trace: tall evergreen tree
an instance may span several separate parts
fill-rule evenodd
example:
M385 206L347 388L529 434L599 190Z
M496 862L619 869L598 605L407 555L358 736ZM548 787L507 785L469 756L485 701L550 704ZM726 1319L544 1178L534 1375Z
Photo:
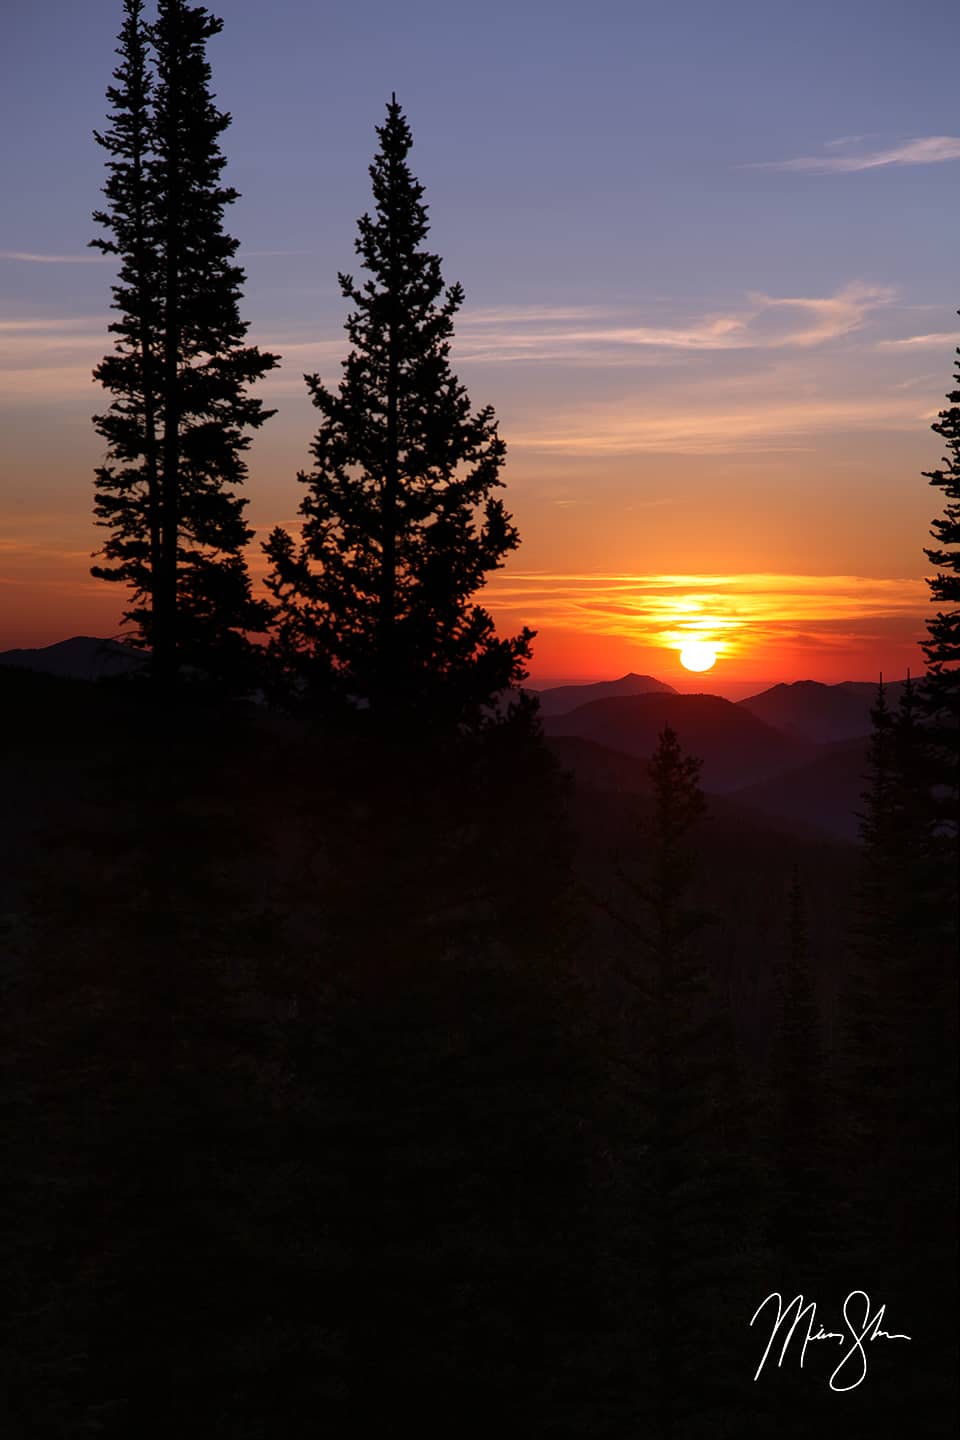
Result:
M381 147L370 168L376 213L361 217L356 249L370 278L358 285L350 274L338 276L343 294L355 306L345 325L352 346L338 390L326 388L317 375L306 377L311 396L323 419L312 447L314 470L298 477L304 485L302 542L276 528L265 548L272 567L269 586L278 603L279 650L328 697L369 706L381 724L395 725L403 716L449 723L475 722L492 696L523 678L532 632L508 640L497 637L490 614L470 599L519 541L502 501L494 496L506 452L490 406L471 414L469 397L449 366L454 316L464 300L461 286L444 287L439 258L421 247L429 228L422 187L407 166L412 134L394 96L378 134Z
M956 1306L956 1230L949 1218L958 1198L956 1057L957 1053L957 960L960 949L960 360L953 390L932 429L947 442L948 451L939 468L925 474L931 485L944 492L944 514L931 523L934 546L924 552L938 572L928 581L936 612L927 622L928 639L923 646L928 668L919 696L925 716L923 755L928 759L933 821L930 831L930 866L922 969L916 989L928 996L917 1044L921 1163L928 1179L923 1194L940 1198L940 1210L933 1199L924 1212L913 1216L927 1236L927 1250L955 1280L944 1292L942 1314L953 1314ZM943 1408L956 1414L956 1368L944 1359L944 1373L954 1376L954 1392Z
M115 351L98 366L94 375L117 398L93 423L108 444L108 461L96 471L96 522L111 531L94 575L133 587L133 604L124 617L136 627L138 642L152 650L156 678L169 684L182 662L210 670L231 669L246 650L245 632L264 629L269 608L253 599L243 550L253 535L242 517L246 501L234 492L245 478L249 434L273 413L245 393L278 359L244 343L247 326L238 316L243 270L232 262L239 242L223 232L223 211L238 195L220 180L225 161L218 143L231 118L215 108L205 42L221 30L223 22L183 0L160 0L156 24L144 25L140 0L126 0L115 83L107 92L113 108L111 129L96 138L108 154L107 209L94 214L110 235L92 243L121 261L113 302L121 317L109 327L117 337Z
M113 568L95 567L93 573L101 578L122 580L133 585L136 607L124 617L138 626L142 638L148 633L150 617L158 606L161 559L158 417L161 401L159 391L159 288L161 275L154 187L148 170L153 153L152 94L153 86L142 0L126 0L117 53L120 61L106 95L113 109L111 128L94 136L107 153L108 180L103 189L110 209L94 211L94 220L113 234L89 242L106 254L119 257L118 279L113 289L114 308L122 313L108 328L118 337L114 352L103 359L93 375L117 396L107 414L95 417L94 423L110 448L111 464L97 469L95 508L97 523L114 531L103 551Z
M932 521L931 533L938 545L923 552L938 571L928 582L937 611L927 622L928 640L922 644L928 668L920 696L930 724L927 733L935 766L936 832L940 838L939 850L943 866L944 901L956 938L958 919L958 865L960 861L958 826L960 800L960 387L947 396L950 408L942 411L932 429L946 440L949 452L938 469L924 473L931 485L945 492L944 515ZM960 386L960 367L955 378Z

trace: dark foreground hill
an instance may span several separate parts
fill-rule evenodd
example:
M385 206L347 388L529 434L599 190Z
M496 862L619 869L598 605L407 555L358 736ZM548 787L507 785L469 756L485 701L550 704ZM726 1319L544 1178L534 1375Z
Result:
M890 1246L887 1188L843 1208L854 1181L845 1125L820 1077L837 1073L858 850L738 811L730 797L712 797L694 848L696 990L657 996L650 915L630 877L649 875L651 807L643 760L573 735L551 741L575 779L564 784L540 740L508 727L448 748L314 735L257 707L183 697L158 711L145 684L97 685L1 668L0 983L4 1181L0 1193L4 1436L160 1440L179 1434L254 1440L401 1434L479 1440L514 1431L561 1440L765 1439L837 1433L826 1346L755 1385L758 1350L748 1317L784 1274L822 1299L828 1324L851 1284L863 1284L907 1332L916 1315L930 1328L924 1349L871 1355L868 1383L844 1399L844 1435L955 1433L887 1417L931 1395L936 1418L953 1418L933 1385L952 1374L950 1264L954 1212L940 1159L915 1146L902 1206L909 1245ZM789 1090L778 1080L793 876L802 883L817 1052ZM657 1119L676 1096L654 1070L662 1017L683 1038L669 1054L684 1110L664 1143ZM784 1196L800 1187L833 1229L779 1225ZM736 736L767 737L759 720L706 696L673 717L735 713ZM901 1251L917 1287L906 1294L887 1273ZM690 698L652 695L603 704L660 707ZM797 1148L816 1121L819 1148ZM663 1334L683 1343L664 1361ZM667 1363L683 1385L663 1387Z
M709 695L645 695L595 701L565 715L544 717L547 735L575 735L632 756L650 757L665 724L677 731L683 749L703 759L702 782L705 790L722 793L768 778L812 758L816 747L811 742L780 732L728 700Z

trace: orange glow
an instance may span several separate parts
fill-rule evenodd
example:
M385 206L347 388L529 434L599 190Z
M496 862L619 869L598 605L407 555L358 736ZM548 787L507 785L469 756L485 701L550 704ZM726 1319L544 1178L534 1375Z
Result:
M682 686L690 673L681 665L679 652L690 643L709 643L722 663L717 672L717 685L811 678L829 681L875 678L881 669L891 675L919 669L929 601L926 581L842 575L821 576L779 573L705 574L644 574L508 570L492 575L478 598L491 612L501 634L516 634L524 624L536 630L531 683L548 683L555 678L599 681L633 670ZM29 524L22 518L20 535L0 541L0 649L52 643L74 633L118 636L126 594L89 577L90 553L98 539L84 514L62 521L58 534L45 535L40 516ZM254 546L250 557L256 589L261 590L264 561Z
M688 644L710 644L731 681L756 677L841 679L871 678L879 668L904 670L919 663L918 641L924 634L923 618L929 603L926 583L920 579L893 579L847 575L822 576L760 573L732 575L649 575L519 572L492 577L483 597L505 634L525 622L540 632L534 644L535 674L606 678L630 669L671 679L681 672L678 653ZM889 657L882 667L875 658L879 652Z

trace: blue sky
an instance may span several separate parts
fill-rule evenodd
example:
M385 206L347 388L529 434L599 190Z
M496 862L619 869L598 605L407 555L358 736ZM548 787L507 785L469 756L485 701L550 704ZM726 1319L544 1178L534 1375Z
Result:
M248 493L257 529L293 520L314 417L302 389L304 369L335 378L344 314L335 272L354 268L355 218L369 205L368 167L385 101L395 89L414 128L413 168L425 184L444 274L467 289L454 358L476 404L494 403L510 450L509 495L524 541L510 574L537 574L861 576L914 583L926 573L921 547L938 501L919 476L941 453L928 426L950 384L956 328L960 119L955 98L956 11L944 3L622 3L317 5L295 0L224 0L224 33L210 44L215 90L235 121L224 137L229 179L243 194L227 217L249 275L244 313L256 338L285 357L262 391L281 411L254 444ZM103 124L120 0L40 0L4 18L4 209L0 226L0 605L0 645L56 638L65 600L101 631L120 608L117 593L84 577L97 537L90 520L91 472L101 455L88 418L102 401L88 374L105 347L110 268L85 249L104 171L90 131ZM569 605L554 627L541 595L542 670L639 668L656 635L588 627L571 643ZM863 671L884 646L898 665L914 641L901 608L851 636L850 673ZM826 604L819 645L801 653L809 671L828 676L839 662ZM785 631L754 647L754 665L771 663L771 647L800 644ZM11 608L32 617L14 636Z

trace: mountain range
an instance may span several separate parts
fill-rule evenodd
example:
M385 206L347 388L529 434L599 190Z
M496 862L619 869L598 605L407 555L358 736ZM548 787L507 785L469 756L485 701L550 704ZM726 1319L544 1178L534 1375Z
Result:
M812 759L813 743L772 727L729 700L711 695L649 694L592 701L563 715L545 715L543 724L548 735L576 735L632 756L649 757L655 750L659 734L667 724L676 731L685 750L703 758L702 782L706 790L724 793L774 776Z
M861 681L830 685L808 680L776 685L737 703L711 694L683 694L653 677L630 672L616 680L535 690L548 740L566 770L591 791L640 792L647 787L646 764L665 724L676 730L684 750L703 759L702 784L708 794L725 797L724 805L807 831L812 827L836 839L855 841L866 765L866 749L877 686ZM117 641L78 636L44 648L0 651L0 666L13 666L65 678L95 680L133 673L144 665L141 653ZM888 705L895 707L905 681L887 684Z
M681 694L646 677L627 676L607 689L595 685L560 687L540 692L541 711L549 741L565 768L592 790L642 791L646 785L645 764L665 723L675 729L685 750L703 759L702 782L706 792L724 799L724 805L805 832L813 830L847 842L857 840L875 684L851 681L830 686L811 680L780 684L736 703L714 696ZM895 708L905 682L887 684L887 705Z
M541 715L559 715L594 700L627 697L651 693L677 694L676 689L651 677L630 672L617 680L598 682L581 685L568 685L540 690L528 690L539 698Z
M761 693L737 702L745 709L768 724L805 739L820 742L844 741L869 733L871 727L870 710L876 698L877 685L863 682L846 682L831 686L808 680L777 685ZM895 709L905 684L904 680L885 685L887 706Z

